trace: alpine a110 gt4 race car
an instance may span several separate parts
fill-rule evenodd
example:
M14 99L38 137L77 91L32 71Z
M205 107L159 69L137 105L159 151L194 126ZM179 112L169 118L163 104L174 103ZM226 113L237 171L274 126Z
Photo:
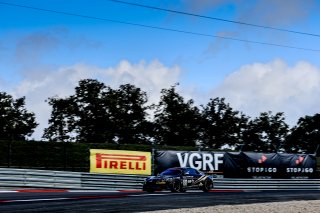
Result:
M151 192L163 190L171 190L171 192L184 192L188 189L193 188L197 188L202 190L206 192L213 188L213 175L207 175L193 168L187 168L177 167L175 168L170 168L164 171L157 176L152 176L147 178L144 182L143 187L143 191Z

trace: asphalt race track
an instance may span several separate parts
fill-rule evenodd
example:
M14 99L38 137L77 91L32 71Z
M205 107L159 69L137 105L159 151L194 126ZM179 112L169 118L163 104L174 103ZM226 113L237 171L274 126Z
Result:
M190 208L211 206L227 204L242 204L268 202L274 202L298 200L315 200L320 199L320 191L260 191L242 192L234 190L229 192L223 191L214 191L206 193L198 191L189 191L185 193L157 192L151 194L139 191L122 191L86 192L82 191L60 192L58 191L54 192L46 191L40 192L36 191L16 192L10 192L0 191L0 212L138 212L182 208Z

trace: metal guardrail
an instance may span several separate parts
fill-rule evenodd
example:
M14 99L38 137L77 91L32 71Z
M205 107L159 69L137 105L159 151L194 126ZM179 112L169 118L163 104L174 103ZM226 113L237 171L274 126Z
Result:
M253 190L320 190L320 179L230 179L225 178L223 179L216 179L214 182L214 188L217 189L230 189Z
M0 168L0 187L4 188L45 188L68 189L103 190L139 189L141 189L144 180L147 176L137 175L130 175L85 173L61 171L37 170L22 169ZM214 182L214 189L230 189L253 190L320 190L320 179L245 179L217 178Z
M0 168L0 187L25 188L47 188L70 189L81 189L104 190L135 189L141 189L144 180L147 176L129 175L99 174L61 171L38 170L20 169L4 168Z
M64 188L81 189L81 174L76 172L55 171L41 170L18 169L0 168L0 187L12 187L35 188Z
M142 189L143 182L144 180L147 176L135 175L126 175L102 174L86 173L82 173L81 178L81 184L83 188L90 189Z

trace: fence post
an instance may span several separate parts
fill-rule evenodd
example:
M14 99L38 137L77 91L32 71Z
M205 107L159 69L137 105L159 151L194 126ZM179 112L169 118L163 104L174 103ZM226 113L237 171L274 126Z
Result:
M151 159L152 162L151 167L152 172L151 173L152 175L156 175L154 174L155 170L155 153L156 149L155 148L155 143L153 139L151 142L152 146Z
M152 160L151 158L152 163L151 167L152 165L152 175L154 175L154 172L155 168L154 170L155 164L154 165L155 156L154 158L155 150L153 146L152 147L152 154L151 152L152 156Z
M65 172L67 168L67 153L66 142L67 141L63 140L63 152L64 164L63 162L64 166L63 164L64 170Z
M10 168L12 163L12 145L14 138L13 132L11 132L11 136L9 140L8 147L8 168Z

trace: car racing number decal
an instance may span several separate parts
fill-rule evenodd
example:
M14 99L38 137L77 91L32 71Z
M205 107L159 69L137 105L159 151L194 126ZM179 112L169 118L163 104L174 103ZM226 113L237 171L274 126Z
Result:
M188 180L187 179L183 179L183 186L187 186L188 182Z
M191 176L187 176L189 177L184 177L182 181L182 184L185 188L185 186L192 185L194 181Z

